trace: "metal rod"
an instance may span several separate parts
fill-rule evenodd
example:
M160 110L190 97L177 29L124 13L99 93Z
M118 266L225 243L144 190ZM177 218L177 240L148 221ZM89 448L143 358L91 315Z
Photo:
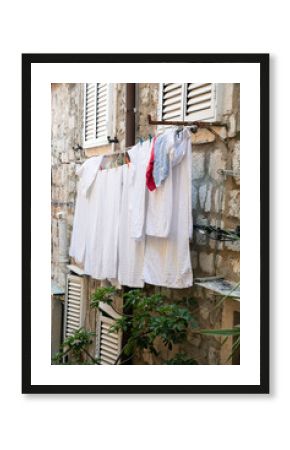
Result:
M217 172L219 174L227 176L240 177L240 173L238 172L236 172L232 170L222 169L218 169Z
M196 125L201 128L206 128L213 125L221 125L226 127L226 124L222 124L219 122L214 122L216 123L211 122L191 121L168 121L164 120L156 121L152 120L150 113L147 117L148 117L148 121L149 125L164 125L183 126L191 126Z

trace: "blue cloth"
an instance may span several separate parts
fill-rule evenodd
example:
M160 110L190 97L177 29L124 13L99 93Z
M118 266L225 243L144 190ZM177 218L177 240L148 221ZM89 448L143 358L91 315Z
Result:
M168 136L167 132L157 138L155 142L154 149L154 159L153 176L156 187L159 187L164 180L168 177L169 171Z

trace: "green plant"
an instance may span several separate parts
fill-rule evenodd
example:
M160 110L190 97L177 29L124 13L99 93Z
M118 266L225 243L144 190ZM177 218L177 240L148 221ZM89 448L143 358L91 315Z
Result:
M238 325L230 329L207 329L195 330L196 333L207 335L214 335L224 337L226 338L222 341L222 346L226 342L229 337L233 337L234 341L233 339L232 351L228 357L225 362L226 363L231 360L234 354L238 351L239 351L240 345L240 326Z
M186 339L187 333L189 328L193 328L198 326L187 308L176 304L168 304L162 295L156 294L148 296L143 290L135 289L124 294L124 311L132 311L132 314L123 314L121 318L116 320L115 324L110 329L111 333L120 329L129 334L127 341L122 350L116 363L120 360L121 356L126 356L122 363L126 362L134 356L138 350L146 350L155 355L159 355L157 348L157 341L159 338L168 350L172 350L174 344L183 343ZM108 302L111 306L113 293L110 288L110 292L103 290L94 295L93 306L97 306L99 301Z
M83 328L78 329L75 333L71 335L66 338L61 346L60 351L53 356L52 360L53 364L64 364L64 358L68 356L68 364L99 364L99 361L94 358L88 351L88 347L92 342L92 337L96 334L93 332L91 332ZM85 353L89 357L89 361L83 357Z
M156 356L161 356L158 347L160 340L170 352L175 344L181 344L186 341L188 332L191 328L193 333L210 336L217 335L225 338L222 344L230 337L234 337L232 354L228 356L228 361L239 348L240 342L240 327L236 326L232 329L197 329L197 323L192 314L192 307L198 309L198 305L195 299L187 298L177 304L168 302L166 298L160 294L147 295L144 290L135 289L123 294L123 312L117 311L121 316L109 330L111 332L122 330L128 337L115 363L125 364L139 352L145 350ZM91 343L94 333L81 328L65 340L60 350L53 358L53 364L64 364L65 357L69 356L67 364L100 364L100 361L96 359L89 353L88 348ZM108 304L113 308L113 301L118 292L113 287L97 288L91 297L91 308L99 308L101 302ZM160 359L161 364L172 365L194 365L199 363L184 353L177 353L174 357L164 360ZM229 296L225 296L218 303L219 307Z
M92 295L91 303L91 307L98 308L100 303L100 302L104 302L110 305L111 306L113 302L113 300L116 294L116 289L113 287L105 287L101 288L98 288Z

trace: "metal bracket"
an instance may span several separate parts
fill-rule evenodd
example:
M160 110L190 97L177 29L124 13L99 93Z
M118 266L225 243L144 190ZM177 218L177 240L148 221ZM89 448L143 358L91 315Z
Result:
M112 138L109 136L107 136L107 139L109 143L119 143L119 141L117 137L116 136L113 138Z

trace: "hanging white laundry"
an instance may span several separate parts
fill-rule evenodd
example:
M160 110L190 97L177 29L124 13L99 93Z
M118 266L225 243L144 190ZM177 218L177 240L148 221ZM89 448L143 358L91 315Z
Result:
M77 192L73 225L69 255L75 259L78 262L82 264L84 262L84 258L86 246L86 231L88 224L89 205L90 189L95 180L103 158L101 155L97 157L92 157L87 160L76 170L76 174L79 176L79 180Z
M162 239L155 236L147 236L146 239L144 268L144 281L150 284L172 288L184 288L192 286L193 279L190 256L189 242L189 238L192 232L190 228L192 223L191 182L191 167L192 163L191 142L189 132L185 129L178 137L178 154L180 157L180 144L184 147L183 151L184 155L182 159L178 158L179 162L171 171L169 176L164 182L165 186L171 179L172 187L172 198L171 202L172 206L172 219L168 237ZM171 153L173 162L176 156L174 148ZM161 185L156 191L157 191L163 186Z
M172 163L169 158L168 176L156 190L152 191L148 191L148 201L146 219L146 235L158 237L167 237L169 234L171 226L172 214ZM172 153L174 130L166 131L166 140L168 147L168 154Z
M88 234L87 239L89 250L86 254L85 259L85 272L94 278L99 280L112 278L113 279L117 277L117 260L118 242L119 224L121 195L122 173L122 168L118 167L113 169L106 169L99 172L92 188L90 205L91 207L91 213L89 220Z
M97 175L91 189L90 196L89 211L85 218L87 222L86 241L87 250L85 254L84 269L85 273L92 276L96 271L100 272L101 259L102 253L102 229L102 225L103 221L102 217L105 200L105 187L107 175L107 170L101 170Z
M180 136L178 132L173 134L173 145L171 158L172 160L172 166L173 168L180 163L182 159L183 159L187 152L189 153L189 158L187 166L188 170L188 178L190 181L190 185L188 191L188 200L189 222L188 224L189 228L189 239L192 239L193 235L192 203L192 162L191 133L188 128L185 128Z
M129 198L129 224L130 236L135 239L144 239L145 207L146 179L146 170L150 156L151 144L149 140L142 143L140 143L131 148L128 152L130 159L130 186L128 194Z
M138 288L144 287L144 239L137 240L131 237L129 223L130 225L129 208L129 193L132 183L132 178L134 174L133 164L128 165L122 166L123 178L122 195L120 216L119 231L118 260L118 282L122 285Z
M121 203L122 183L122 168L120 165L119 167L107 170L107 181L105 189L105 201L103 218L102 237L103 244L102 261L102 278L117 278L117 265L118 245L120 210Z

